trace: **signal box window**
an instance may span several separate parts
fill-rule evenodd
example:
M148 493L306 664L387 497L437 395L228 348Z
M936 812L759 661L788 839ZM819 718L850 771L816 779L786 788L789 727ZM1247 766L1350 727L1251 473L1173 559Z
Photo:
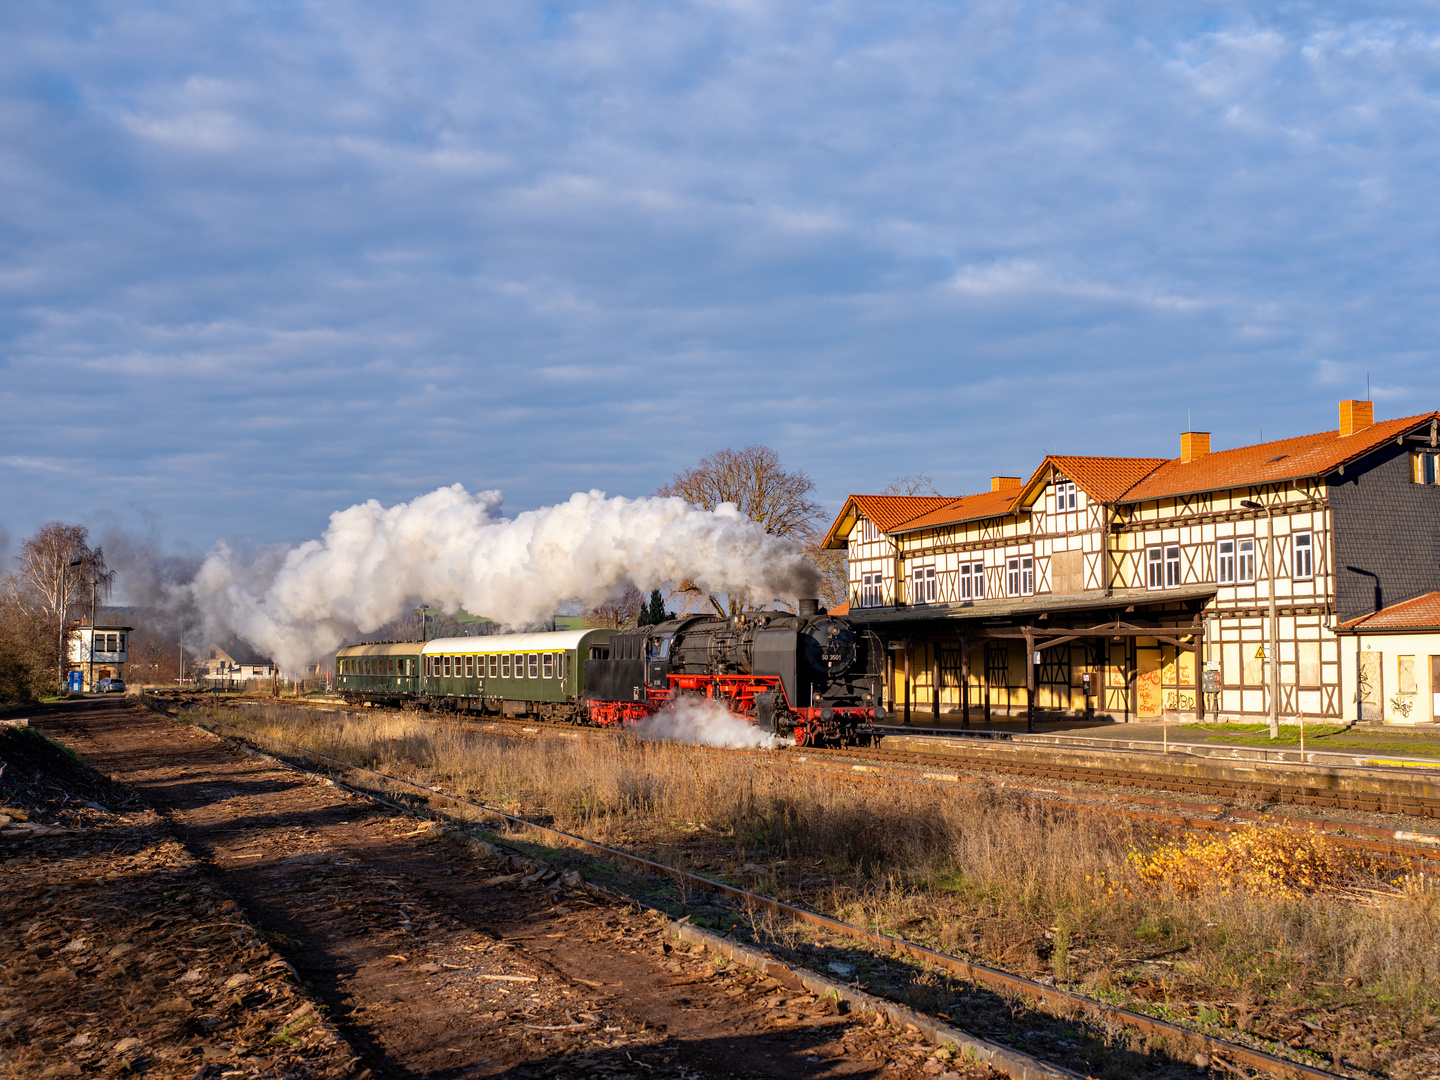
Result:
M1309 579L1314 577L1313 536L1312 532L1300 532L1293 535L1293 578L1298 579Z

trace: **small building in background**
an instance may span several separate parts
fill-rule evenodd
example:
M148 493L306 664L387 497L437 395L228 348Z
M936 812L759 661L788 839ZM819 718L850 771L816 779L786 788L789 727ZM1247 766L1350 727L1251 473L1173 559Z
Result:
M277 674L273 659L263 656L236 638L224 643L211 645L203 651L199 659L193 662L193 671L196 680L215 687L237 686L246 682L270 680Z
M82 620L70 639L68 671L78 673L80 689L90 691L94 684L105 678L124 678L124 669L128 659L129 634L134 628L128 625L90 624L87 618ZM76 676L71 675L70 679L72 686Z

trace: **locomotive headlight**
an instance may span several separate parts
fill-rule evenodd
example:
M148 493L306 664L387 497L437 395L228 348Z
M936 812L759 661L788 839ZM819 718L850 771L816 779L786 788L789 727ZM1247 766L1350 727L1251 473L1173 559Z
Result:
M820 719L824 722L829 723L835 719L835 715L834 710L828 707L823 707L820 712Z

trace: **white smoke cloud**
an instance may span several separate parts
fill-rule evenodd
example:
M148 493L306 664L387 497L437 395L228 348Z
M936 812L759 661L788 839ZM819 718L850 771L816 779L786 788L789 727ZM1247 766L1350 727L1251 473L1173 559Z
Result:
M666 704L659 712L637 724L633 730L635 735L643 739L718 747L771 749L790 744L790 740L766 732L742 717L732 713L716 700L681 696Z
M644 591L688 580L704 591L758 600L815 595L815 572L790 543L772 536L729 504L707 512L676 498L608 498L601 492L577 493L562 504L502 518L500 491L471 494L459 483L388 508L373 500L333 513L323 538L247 560L222 544L207 557L189 588L212 636L238 635L293 673L314 658L329 655L346 638L374 630L423 602L451 612L461 608L518 628L548 620L562 602L573 600L589 607L619 594L628 580Z

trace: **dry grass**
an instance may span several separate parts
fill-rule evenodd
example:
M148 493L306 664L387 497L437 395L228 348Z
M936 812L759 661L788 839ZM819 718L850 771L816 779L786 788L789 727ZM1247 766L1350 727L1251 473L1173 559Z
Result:
M797 899L845 918L1033 974L1043 973L1118 994L1143 979L1162 987L1166 1000L1261 1001L1314 984L1364 988L1371 1001L1427 1013L1440 994L1440 892L1420 876L1392 885L1375 868L1317 839L1259 829L1196 840L1155 837L1125 819L1046 808L1006 793L856 783L783 766L783 755L760 759L677 745L599 738L529 740L488 735L443 722L394 714L321 713L287 706L265 706L215 717L350 762L417 779L595 839L625 845ZM1170 957L1164 969L1135 967L1146 957Z

